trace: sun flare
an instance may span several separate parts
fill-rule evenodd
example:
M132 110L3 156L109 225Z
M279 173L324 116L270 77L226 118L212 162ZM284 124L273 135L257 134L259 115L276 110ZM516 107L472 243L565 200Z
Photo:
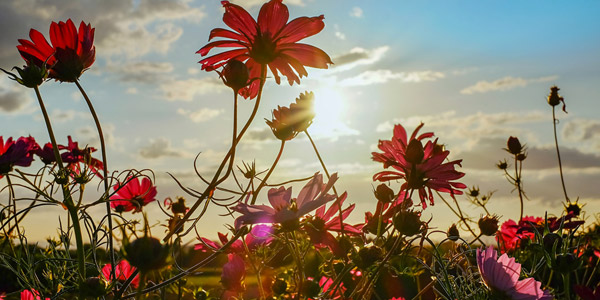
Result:
M312 125L309 129L310 132L319 137L335 138L342 135L352 134L353 130L351 129L345 124L347 109L345 105L344 97L343 93L338 90L331 88L322 88L314 92L315 96L314 108L316 116L315 117Z

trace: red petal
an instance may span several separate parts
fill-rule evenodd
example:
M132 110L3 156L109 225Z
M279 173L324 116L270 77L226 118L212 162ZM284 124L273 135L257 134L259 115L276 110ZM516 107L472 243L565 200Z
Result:
M245 42L249 42L249 40L245 37L244 36L226 29L220 28L216 28L210 31L209 40L214 39L212 38L217 37L228 38Z
M284 54L280 54L284 59L288 61L288 62L296 71L299 75L301 79L302 77L303 76L308 76L308 74L305 68L304 67L299 61L292 57Z
M278 35L277 39L278 38L281 43L294 43L300 40L318 33L324 28L323 15L322 15L318 17L300 17L295 19L288 23Z
M282 0L272 0L263 5L259 13L258 20L258 25L260 29L263 34L270 33L270 36L273 37L285 26L287 22L289 17L289 13L288 9L286 5L282 4Z
M270 63L269 62L269 66L273 72L273 67L280 71L282 75L286 76L287 80L288 78L288 82L291 86L294 82L300 84L300 80L296 74L290 66L289 62L281 56L278 56L277 58ZM279 84L279 81L277 77L276 78L277 84Z
M252 41L257 34L257 23L247 11L238 5L232 4L227 1L222 1L222 4L225 8L225 12L223 18L224 23L228 25L232 29L245 36Z
M327 64L332 64L330 57L322 50L313 46L305 44L296 43L292 44L284 44L279 46L281 52L286 54L298 60L302 64L306 66L325 69L328 67Z
M237 50L232 50L220 53L209 57L198 62L202 64L203 71L208 67L217 68L226 63L231 59L235 57L246 53L248 51L245 49L235 49Z
M215 47L245 47L245 44L237 41L225 40L221 40L223 41L219 41L211 42L206 45L196 52L196 53L202 55L200 56L204 56L207 55L210 50Z

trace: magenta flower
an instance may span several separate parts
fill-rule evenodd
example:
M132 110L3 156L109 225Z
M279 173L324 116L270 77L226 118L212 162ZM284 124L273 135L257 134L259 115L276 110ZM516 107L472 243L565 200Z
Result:
M273 230L272 226L264 224L260 224L253 227L251 231L245 236L244 240L249 250L253 250L262 245L270 243L273 239L272 234L273 234ZM213 252L218 250L223 247L223 245L229 243L228 235L218 232L218 235L220 242L215 242L209 239L200 236L200 243L198 243L194 246L194 250L198 250L202 252L206 252L210 251ZM245 250L243 245L242 240L236 240L225 250L229 253L243 254Z
M7 139L5 144L2 136L0 136L0 178L12 170L14 166L23 166L25 167L30 166L33 160L33 156L39 147L34 138L30 136L28 137L21 137L15 142L12 137Z
M437 140L429 141L423 146L423 140L432 137L433 133L429 132L417 136L418 131L425 125L421 123L412 134L408 141L407 134L404 128L399 124L395 126L393 136L391 140L380 141L378 146L382 153L372 152L373 160L383 163L384 168L391 167L395 170L388 170L377 173L373 176L373 180L383 181L398 180L405 180L400 190L418 190L420 200L423 208L427 208L426 199L433 205L433 195L432 190L449 193L453 196L463 194L459 189L467 188L465 184L453 181L463 177L464 173L455 170L456 165L460 166L461 160L445 162L450 152L444 149L443 145L437 144Z
M157 194L156 187L153 186L149 178L145 177L141 181L136 177L129 177L124 184L119 183L114 186L115 194L110 197L110 206L118 212L126 212L134 210L134 212L140 212L143 206L147 205L147 204L156 200L155 198Z
M528 300L534 300L541 299L546 300L555 298L547 291L541 289L541 283L533 278L519 279L521 271L521 264L517 263L514 257L509 258L507 254L504 254L498 259L496 250L490 246L484 250L477 248L477 264L482 278L486 286L492 290L492 292L500 294L509 299Z
M335 199L334 195L327 194L337 179L337 173L333 173L327 184L323 184L323 179L321 174L317 174L305 185L296 198L292 199L291 196L292 189L283 187L270 189L268 193L268 198L271 206L263 205L249 205L244 203L240 203L231 209L242 214L242 215L235 220L236 229L244 225L266 223L279 224L290 229L296 229L299 224L299 219L306 214L324 205L328 202Z
M32 290L23 290L20 295L20 299L23 300L41 300L40 293L34 289L30 289ZM46 300L50 300L50 298L43 298Z
M122 260L115 266L115 276L117 281L124 282L136 271L136 268L132 266L126 260ZM107 281L112 282L115 280L111 276L111 264L109 263L104 265L102 269L102 274ZM131 286L134 288L138 288L140 279L138 273L131 282Z
M222 269L221 282L226 290L230 291L239 292L242 290L242 284L246 273L245 269L245 265L244 261L239 255L230 253L228 256L228 262L224 265Z
M327 247L335 253L340 253L341 250L338 242L331 232L342 232L342 223L344 233L348 235L362 235L362 225L352 225L344 223L343 222L355 208L355 203L342 210L342 218L340 221L339 208L347 198L347 193L343 193L339 198L339 201L336 201L326 210L325 204L317 209L314 216L307 218L307 221L303 228L310 238L312 243L317 247Z
M88 166L94 174L98 176L102 179L102 176L99 171L103 169L103 163L99 160L92 157L90 153L97 151L97 149L92 147L86 147L82 149L78 147L78 142L73 142L71 136L68 136L68 146L64 148L69 152L62 153L61 157L63 161L68 164L68 168L75 171L78 167L77 164L82 163ZM62 149L60 145L59 144L59 149Z

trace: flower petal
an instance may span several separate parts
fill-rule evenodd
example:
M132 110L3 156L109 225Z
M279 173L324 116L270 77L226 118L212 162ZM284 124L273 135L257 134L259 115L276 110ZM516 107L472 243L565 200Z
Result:
M280 43L294 43L305 38L316 34L320 32L325 26L323 21L324 17L323 15L316 17L300 17L293 20L288 23L278 35L277 38Z
M247 37L252 41L257 34L257 30L258 26L256 22L250 14L244 9L238 5L232 4L228 1L222 1L225 11L223 18L224 23L234 30L243 35Z
M261 31L261 33L273 37L285 26L288 20L289 16L289 12L287 6L282 3L282 0L272 0L263 5L260 10L258 18L258 25Z

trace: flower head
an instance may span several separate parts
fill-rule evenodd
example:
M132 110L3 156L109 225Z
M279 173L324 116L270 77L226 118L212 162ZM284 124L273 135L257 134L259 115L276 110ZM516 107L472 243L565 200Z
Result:
M281 106L271 112L273 116L271 120L266 119L266 123L271 129L276 137L281 140L290 140L295 137L298 133L305 131L312 123L315 114L313 110L314 96L313 92L306 92L301 94L289 107Z
M115 276L117 281L124 282L136 271L135 267L131 266L127 260L122 260L115 266ZM115 280L111 276L111 269L112 267L110 262L102 267L101 271L103 276L107 281L112 282ZM139 275L136 275L131 283L132 288L137 288L139 284L139 279L140 281Z
M29 34L31 41L23 39L19 39L19 44L17 48L24 60L29 64L33 64L43 69L47 64L49 71L49 77L64 82L73 82L77 80L85 70L89 68L95 61L95 47L93 44L95 29L89 24L86 25L82 20L78 30L74 25L73 21L70 19L65 22L52 22L50 29L50 37L51 45L41 33L35 29L31 29Z
M271 206L263 205L249 205L244 203L240 203L231 209L242 214L235 221L236 229L247 224L272 223L281 224L284 228L293 229L297 229L299 218L335 199L335 195L327 194L337 179L337 174L333 173L327 184L323 184L323 179L321 174L317 174L305 185L296 198L291 198L292 189L283 187L270 189L268 193L268 198Z
M141 183L139 178L135 177L129 177L124 184L120 183L114 186L115 194L109 198L111 201L110 206L118 212L126 212L134 210L136 212L141 211L142 207L155 200L157 194L156 187L152 185L150 179L146 177L142 178Z
M17 141L13 141L12 137L7 139L5 143L2 136L0 136L0 178L12 170L14 166L22 166L26 167L31 165L34 153L40 148L33 137L20 137Z
M20 299L23 300L40 300L42 299L39 292L36 290L34 289L30 289L32 290L23 290L20 295ZM45 300L49 300L51 298L44 298Z
M401 186L401 191L410 190L418 190L420 200L423 208L427 208L426 199L433 205L433 195L432 190L449 193L453 196L463 194L459 189L467 188L465 184L453 181L463 177L464 173L455 170L455 166L460 164L462 160L444 162L449 155L449 151L443 149L443 145L437 144L437 139L433 141L427 141L423 146L423 140L434 135L430 132L419 135L417 134L424 124L419 125L408 140L404 127L399 124L395 126L392 139L380 141L378 147L382 152L373 152L372 160L383 163L384 168L391 167L395 170L388 170L377 173L373 176L373 180L386 181L402 179L406 182Z
M223 20L233 31L221 28L212 29L208 40L218 37L226 39L210 42L196 52L205 57L214 47L236 48L203 59L199 62L204 70L211 71L224 66L229 60L234 59L245 62L250 71L250 78L259 78L261 74L261 65L268 66L278 84L280 83L279 72L286 77L291 86L292 82L300 83L301 76L307 76L306 66L318 68L327 68L327 65L332 63L330 57L322 50L313 46L296 42L318 33L324 28L323 16L313 17L300 17L288 22L289 14L287 6L283 4L281 0L271 0L263 5L260 10L257 21L243 8L228 1L221 2L225 9ZM260 83L255 81L245 89L240 90L240 94L245 97L254 98L258 93Z
M245 264L243 259L239 255L230 253L228 256L228 262L224 265L222 269L221 282L226 290L240 292L242 289L243 280L245 276Z
M496 293L501 294L511 299L535 300L538 299L553 299L553 297L548 291L542 290L541 283L533 278L519 279L521 271L521 264L517 263L514 257L509 258L505 253L498 259L496 250L491 245L487 248L482 250L481 248L477 249L477 264L482 278L486 286Z

